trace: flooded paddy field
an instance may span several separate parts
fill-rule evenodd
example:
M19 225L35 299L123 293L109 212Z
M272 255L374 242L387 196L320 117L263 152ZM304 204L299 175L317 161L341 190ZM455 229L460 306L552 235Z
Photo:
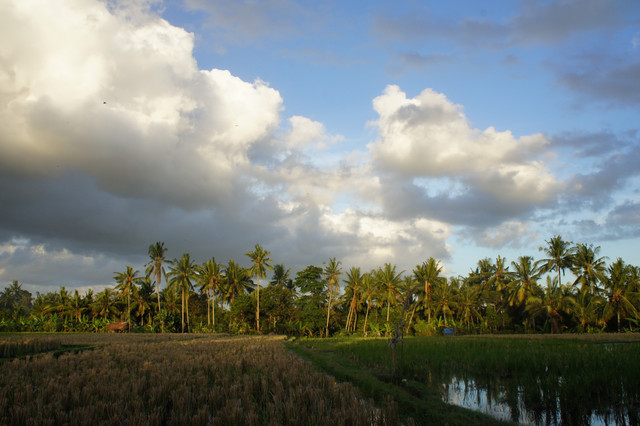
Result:
M483 336L406 338L398 353L397 377L389 380L425 399L426 389L444 402L485 414L496 420L526 424L638 424L640 420L640 350L640 336L636 334L601 334L597 335L527 336ZM386 339L361 339L327 343L334 353L380 378L392 371L390 349Z

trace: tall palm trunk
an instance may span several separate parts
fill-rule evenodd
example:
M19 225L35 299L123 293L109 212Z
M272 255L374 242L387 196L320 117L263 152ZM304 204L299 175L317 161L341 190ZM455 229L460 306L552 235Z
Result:
M189 313L189 308L188 310L189 304L189 295L187 290L187 295L185 296L186 306L186 317L187 327L187 331L190 332L190 328Z
M329 301L327 310L326 327L325 337L327 337L328 339L329 333L329 325L330 313L332 301L332 291L333 289L331 285L329 293Z
M367 307L364 324L363 329L363 333L366 337L366 330L368 319L368 317L370 309L370 305L371 304L367 303Z
M156 271L156 283L157 289L158 307L158 311L159 313L161 309L160 300L160 285L161 275L161 271L157 270Z
M415 304L410 317L407 328L406 329L406 333L408 333L411 325L412 323L413 318L417 307L417 301L416 304Z
M349 331L355 331L356 322L355 322L356 300L356 296L354 292L354 296L352 299L349 310L346 325L346 330Z
M428 281L425 281L425 295L427 299L427 309L428 323L431 323L431 309L430 304L431 300L430 299L430 295L429 288L430 286Z
M207 324L208 326L211 324L210 313L210 303L211 305L210 294L207 300ZM208 290L207 293L209 292Z
M181 328L182 326L181 332L184 333L184 304L185 300L184 293L184 289L182 289L181 292Z
M260 287L260 281L258 277L257 282L257 301L256 320L256 329L259 335L260 333L260 323L259 319L260 311L260 299L259 295Z
M211 291L212 303L212 326L215 333L215 294L213 290Z
M387 334L389 329L390 312L390 308L391 304L390 300L387 300L387 315L386 319L387 329Z

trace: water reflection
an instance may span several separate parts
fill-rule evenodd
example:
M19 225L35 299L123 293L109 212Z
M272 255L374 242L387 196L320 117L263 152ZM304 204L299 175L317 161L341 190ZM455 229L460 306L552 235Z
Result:
M500 420L511 421L526 425L538 425L543 424L550 425L573 424L610 425L624 425L634 423L638 420L637 413L629 413L626 407L616 406L606 409L591 407L587 401L566 401L559 398L557 390L544 393L540 385L542 381L537 379L537 386L523 386L510 383L502 383L490 382L480 385L473 380L454 377L448 382L442 385L442 397L445 402L477 411L482 412Z

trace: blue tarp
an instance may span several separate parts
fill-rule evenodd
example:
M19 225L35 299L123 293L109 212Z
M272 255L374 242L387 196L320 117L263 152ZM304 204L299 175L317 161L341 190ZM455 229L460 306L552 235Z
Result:
M444 328L443 333L445 335L454 335L455 333L453 329L448 328Z

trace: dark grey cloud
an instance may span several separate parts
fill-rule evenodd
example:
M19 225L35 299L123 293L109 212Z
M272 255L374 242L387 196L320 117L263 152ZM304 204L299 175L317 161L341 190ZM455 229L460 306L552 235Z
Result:
M383 179L382 192L384 203L385 212L391 218L399 220L422 216L454 225L460 225L474 227L488 227L497 226L506 221L530 219L538 209L554 206L555 199L552 198L545 203L541 203L536 199L530 201L496 197L496 191L486 191L477 185L476 178L459 176L461 184L453 193L441 189L436 193L431 193L428 189L428 181L420 185L401 179L397 180L392 178ZM502 177L494 182L501 186Z
M535 0L521 0L519 13L510 20L508 27L514 41L518 44L550 44L565 40L575 35L600 30L617 30L624 21L628 22L628 13L638 12L640 9L635 2L626 0L621 1L585 0L561 0L546 2Z
M553 149L569 150L571 157L579 158L596 157L601 158L614 152L619 151L633 144L634 132L630 132L622 136L612 132L603 130L598 132L580 132L576 131L570 132L564 132L554 135L549 138Z
M524 45L545 45L558 43L574 37L601 30L612 31L624 26L636 23L640 7L637 2L630 0L614 1L592 0L561 0L546 2L534 0L522 0L516 10L510 15L505 16L505 10L479 10L475 16L466 16L456 21L434 15L427 6L419 5L401 15L397 14L391 9L377 15L373 27L373 32L384 39L408 41L447 41L467 47L480 47L491 48Z
M640 60L633 57L619 57L607 55L583 55L574 59L570 65L558 66L556 72L559 84L569 90L578 93L584 99L601 103L606 106L639 108L640 104Z
M589 206L593 209L599 210L607 207L611 204L612 196L617 191L624 190L629 182L640 174L640 169L638 165L640 161L640 142L635 144L623 150L609 154L596 163L590 172L574 174L567 182L567 191L563 197L572 209L581 206Z
M598 241L605 241L628 240L640 237L640 203L634 200L627 200L615 205L611 208L607 209L606 214L599 218L592 218L573 221L570 229L573 229L573 233L583 239L588 239Z
M205 258L221 251L235 253L247 247L252 247L254 239L269 240L282 230L272 225L282 217L271 198L259 201L240 191L223 204L196 211L183 210L178 204L163 204L153 200L122 197L101 190L90 177L75 172L59 179L13 179L0 174L1 203L12 207L0 210L0 221L5 234L29 239L33 242L45 244L51 247L64 247L74 252L81 252L93 255L98 251L113 256L133 256L146 253L148 245L158 240L165 241L175 256L189 250L199 258ZM255 217L271 225L262 229Z

